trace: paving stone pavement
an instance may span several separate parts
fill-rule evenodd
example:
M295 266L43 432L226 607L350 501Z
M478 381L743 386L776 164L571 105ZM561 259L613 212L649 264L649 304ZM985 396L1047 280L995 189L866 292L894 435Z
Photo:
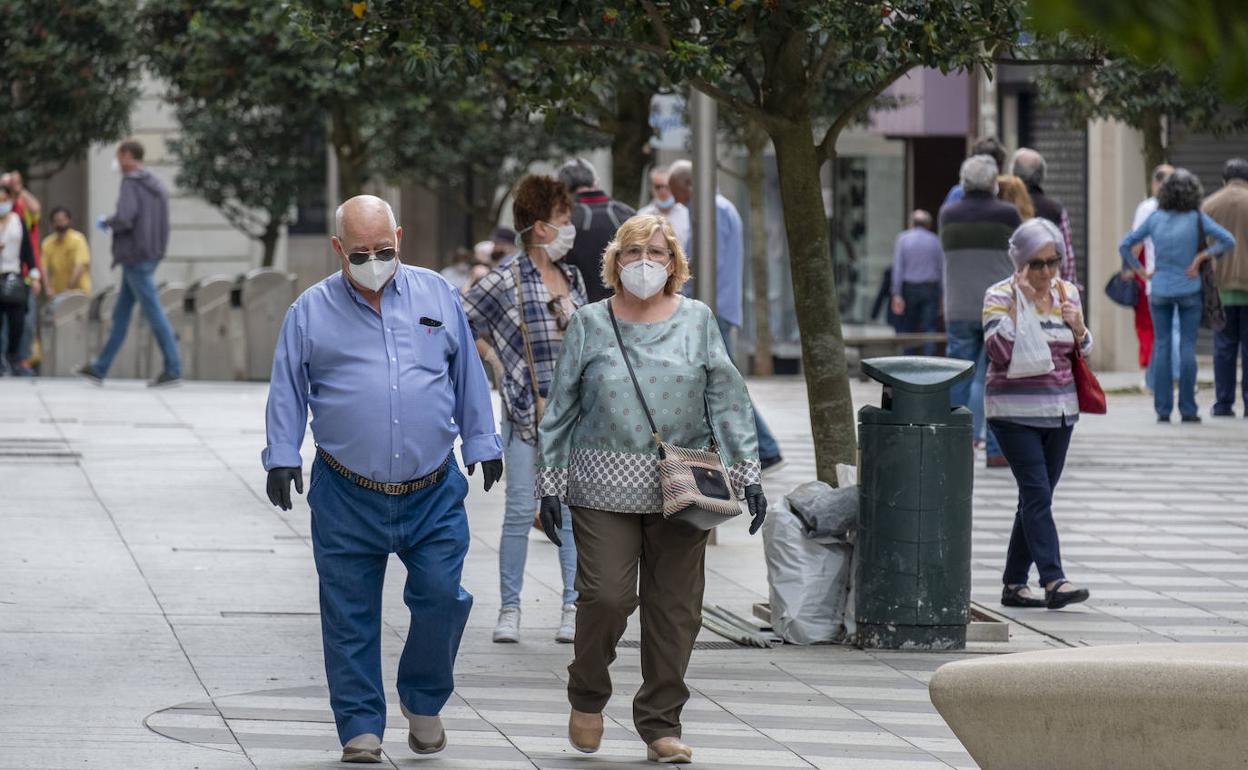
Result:
M263 442L264 385L196 383L160 392L126 381L97 388L73 380L0 381L0 768L311 768L337 764L338 748L325 695L314 570L304 500L284 514L266 503L258 454ZM1080 422L1056 505L1067 572L1094 592L1091 603L1060 612L1014 611L1010 644L979 645L969 654L1083 644L1182 641L1234 641L1248 634L1248 420L1218 420L1199 426L1154 424L1143 396L1113 395L1110 415ZM842 647L699 650L694 655L684 727L701 768L779 767L896 770L975 766L928 702L925 683L937 666L962 655L864 652ZM640 681L637 650L620 650L604 748L594 757L575 753L566 743L565 669L571 650L552 641L560 610L555 550L534 537L526 577L523 642L496 646L488 640L497 608L497 539L502 513L502 490L484 495L476 479L468 503L474 535L464 582L477 599L459 659L457 692L444 713L452 745L443 755L416 759L405 747L402 719L393 703L384 746L391 766L480 769L644 767L644 751L631 726L630 699ZM976 478L974 597L994 608L1015 496L1009 471L980 470ZM773 501L814 472L801 380L751 382L752 393L782 442L789 463L765 483ZM767 594L761 544L739 527L724 530L708 555L707 601L744 614ZM401 600L402 567L394 560L387 585L383 654L389 687L408 619ZM854 383L856 404L878 401L878 387Z

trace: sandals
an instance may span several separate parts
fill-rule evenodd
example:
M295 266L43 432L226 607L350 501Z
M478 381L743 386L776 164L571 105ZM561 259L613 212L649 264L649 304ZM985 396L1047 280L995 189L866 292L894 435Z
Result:
M1090 592L1086 589L1079 589L1063 592L1058 589L1070 582L1065 579L1060 579L1054 584L1052 589L1046 589L1045 594L1046 598L1045 605L1048 609L1060 609L1070 604L1086 601L1090 596Z
M1008 607L1031 608L1039 608L1047 606L1046 600L1031 596L1026 596L1022 595L1024 591L1028 591L1028 586L1025 584L1003 586L1001 601L1001 605Z

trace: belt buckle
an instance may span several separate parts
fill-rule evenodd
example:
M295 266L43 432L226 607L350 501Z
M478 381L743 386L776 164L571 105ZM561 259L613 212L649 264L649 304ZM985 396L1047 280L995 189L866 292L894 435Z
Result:
M382 490L386 495L397 496L403 494L403 488L405 485L401 483L392 483L388 482L382 484Z

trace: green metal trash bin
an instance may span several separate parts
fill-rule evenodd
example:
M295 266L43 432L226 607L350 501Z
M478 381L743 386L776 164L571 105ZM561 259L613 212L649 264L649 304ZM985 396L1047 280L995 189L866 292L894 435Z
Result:
M951 408L949 390L955 383L972 375L974 362L946 358L903 356L862 360L862 371L885 386L881 407L865 406L859 411L860 527L856 543L855 606L859 647L879 649L964 649L969 615L973 468L972 415L965 407Z

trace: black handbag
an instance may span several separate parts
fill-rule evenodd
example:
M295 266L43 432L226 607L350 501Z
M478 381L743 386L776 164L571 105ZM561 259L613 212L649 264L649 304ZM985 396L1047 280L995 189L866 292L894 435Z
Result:
M1200 326L1214 331L1220 331L1225 328L1227 322L1225 310L1222 304L1215 280L1212 260L1205 260L1201 265L1199 272L1201 287L1202 310ZM1198 211L1197 216L1198 240L1197 255L1206 247L1206 237L1203 225L1203 213Z
M1105 287L1105 293L1110 300L1119 305L1130 308L1134 308L1138 301L1138 285L1132 274L1124 275L1120 272L1116 272L1109 280Z
M7 306L25 306L27 301L27 287L21 276L16 273L7 273L0 277L0 305Z

